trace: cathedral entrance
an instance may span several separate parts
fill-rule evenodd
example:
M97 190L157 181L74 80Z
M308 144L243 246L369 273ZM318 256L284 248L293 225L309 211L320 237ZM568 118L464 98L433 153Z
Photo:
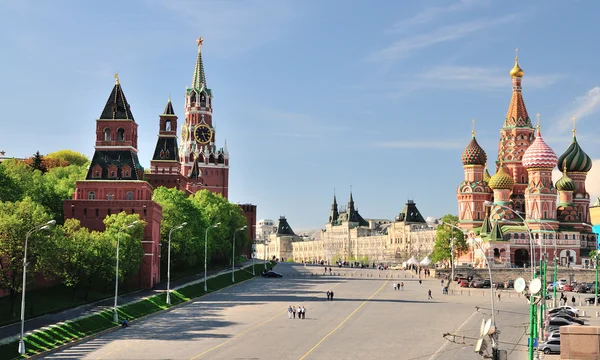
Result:
M525 249L519 249L515 251L514 256L514 265L517 267L529 267L530 263L530 258L529 251Z

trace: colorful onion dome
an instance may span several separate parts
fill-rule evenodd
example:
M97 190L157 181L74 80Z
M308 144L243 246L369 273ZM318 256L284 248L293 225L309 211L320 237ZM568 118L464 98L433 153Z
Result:
M498 170L495 175L491 177L490 181L488 183L489 187L493 189L511 189L514 187L515 183L513 179L504 169L503 165L501 164Z
M471 141L465 149L462 155L462 161L463 165L485 165L487 160L487 156L485 152L478 143L475 138L474 133Z
M523 77L524 73L524 72L520 67L518 63L518 57L519 56L515 57L515 64L513 68L512 68L510 72L510 76L513 78L518 77Z
M576 185L574 181L570 178L568 177L566 172L563 172L563 174L561 178L556 182L556 186L557 190L562 191L573 191L576 189Z
M489 182L491 178L491 177L488 170L487 166L486 165L483 177L483 179L486 183L490 183Z
M583 172L587 173L591 169L592 165L592 161L590 157L582 150L577 141L575 134L574 133L572 143L564 153L559 157L558 162L561 164L566 163L566 172Z
M532 144L528 148L523 155L522 160L523 165L527 168L543 168L552 169L557 165L558 161L557 157L554 151L546 144L541 135L540 128L538 124L536 137Z

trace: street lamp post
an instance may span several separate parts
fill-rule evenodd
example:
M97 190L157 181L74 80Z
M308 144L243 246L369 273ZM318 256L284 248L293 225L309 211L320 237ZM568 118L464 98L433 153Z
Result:
M235 259L235 243L236 233L239 231L241 231L247 228L247 226L242 226L244 227L239 228L234 231L233 239L232 256L232 282L235 283L235 275L234 277L235 269L234 265Z
M170 293L170 278L171 256L171 235L174 230L177 230L182 228L187 225L187 222L185 222L180 225L172 228L169 232L168 237L168 256L167 277L167 286L166 303L171 306Z
M524 218L520 214L519 212L507 206L501 204L493 203L490 201L485 201L483 206L490 207L494 205L508 210L509 210L516 215L522 220L524 225L527 230L529 237L529 242L532 279L536 278L535 277L535 261L534 252L533 237L531 231ZM537 307L533 298L531 295L530 300L530 312L529 316L530 322L530 332L528 350L528 356L529 360L533 359L533 353L534 347L533 343L535 338L537 338L537 334L536 317Z
M24 331L25 309L26 278L27 258L27 249L29 236L38 231L45 230L51 228L56 222L55 220L51 220L46 223L35 227L27 232L24 246L23 269L22 297L21 304L21 327L20 338L18 348L19 354L25 354L26 350L24 340Z
M207 286L207 259L208 261L207 254L207 249L208 251L207 242L207 236L209 229L218 227L221 223L219 222L207 228L205 232L205 251L204 270L204 291L206 292L208 291Z
M492 317L492 323L495 329L496 328L495 317L495 305L494 288L493 284L494 284L492 275L491 268L488 257L483 249L482 245L474 239L473 243L476 244L479 249L483 255L485 262L487 266L490 280L490 294ZM492 337L492 359L497 359L498 349L498 332L496 331ZM447 225L464 233L464 229L462 229L452 224L441 222L442 225Z
M120 234L123 229L128 229L132 227L140 221L135 221L130 224L123 227L119 228L118 232L117 241L116 258L115 281L115 286L114 305L113 310L114 308L113 321L118 323L117 302L118 293L119 265L119 256L120 238Z

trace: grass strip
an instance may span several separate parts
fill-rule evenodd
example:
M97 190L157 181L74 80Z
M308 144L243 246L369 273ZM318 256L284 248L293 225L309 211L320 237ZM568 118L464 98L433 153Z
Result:
M25 337L25 343L27 351L27 355L19 355L18 350L18 340L0 346L0 360L10 360L24 358L50 350L67 343L112 328L120 326L113 322L113 310L104 310L82 318L51 326L42 330L35 330ZM155 295L139 301L119 306L117 310L120 319L126 318L132 320L160 311L203 295L210 292L218 290L231 285L231 273L225 273L207 280L208 292L205 292L203 282L184 287L171 292L171 305L166 304L166 293ZM236 283L244 281L253 277L252 273L246 269L240 269L235 272ZM254 265L258 277L263 269L263 264ZM276 263L268 262L267 265L270 270Z

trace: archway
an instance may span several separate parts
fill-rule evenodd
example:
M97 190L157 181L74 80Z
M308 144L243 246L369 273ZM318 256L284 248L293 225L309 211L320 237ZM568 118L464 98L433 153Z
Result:
M530 263L530 258L529 251L525 249L519 249L515 251L514 256L514 263L516 267L528 267Z
M496 263L497 264L502 262L500 256L500 252L498 248L494 248L493 251L493 257L494 263Z

